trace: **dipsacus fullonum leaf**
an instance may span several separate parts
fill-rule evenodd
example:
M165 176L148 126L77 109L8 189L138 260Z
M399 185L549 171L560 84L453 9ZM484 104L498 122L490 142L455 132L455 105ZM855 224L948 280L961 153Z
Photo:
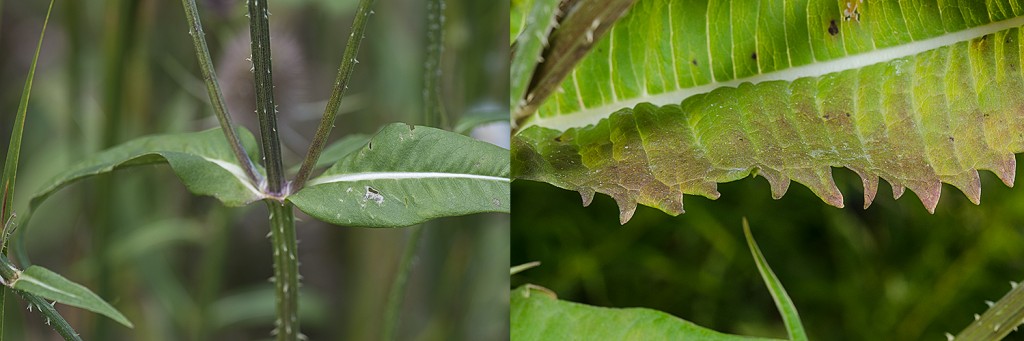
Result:
M580 192L586 205L597 191L614 197L620 208L620 222L628 221L639 202L675 215L683 212L683 193L718 198L717 184L760 173L768 180L774 198L782 197L792 180L804 184L829 204L842 208L845 200L832 180L831 167L847 167L863 178L865 208L873 201L880 177L891 184L897 199L909 187L932 212L940 198L941 182L955 186L977 204L981 198L978 170L991 170L1007 185L1014 183L1015 153L1024 151L1024 85L1021 50L1024 2L1018 0L970 1L949 8L941 2L849 1L759 1L747 6L730 6L727 1L641 0L598 43L512 139L513 177L541 181Z
M176 174L190 191L196 194L214 196L228 206L242 206L265 197L260 184L252 184L238 163L220 129L213 129L201 132L146 136L122 144L90 156L76 164L46 184L31 200L31 206L35 208L50 195L64 186L81 179L127 167L161 163L168 163ZM257 150L254 136L243 128L238 128L240 138L247 151Z
M509 167L508 150L455 133L433 128L396 123L386 126L363 147L340 160L319 177L310 180L305 188L287 198L301 210L318 219L337 225L373 227L396 227L412 225L438 217L463 215L482 212L509 212Z

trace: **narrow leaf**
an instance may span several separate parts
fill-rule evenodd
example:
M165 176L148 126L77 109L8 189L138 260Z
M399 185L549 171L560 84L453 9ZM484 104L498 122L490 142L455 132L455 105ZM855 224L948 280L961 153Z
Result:
M201 132L147 136L130 141L93 155L73 166L46 184L31 200L31 208L35 208L50 195L65 186L78 180L128 167L161 163L167 163L190 191L198 195L212 195L228 206L241 206L264 197L259 185L252 184L243 170L233 161L234 155L219 128ZM255 150L255 140L251 133L243 129L239 129L240 136L247 150Z
M287 198L301 210L318 219L337 225L375 227L395 227L412 225L434 218L485 212L509 212L509 169L508 150L458 134L433 128L396 123L386 126L362 148L344 158L319 177L311 180L305 188Z
M15 119L2 176L0 180L0 193L2 197L0 205L0 222L6 224L13 213L13 204L16 175L19 162L20 152L28 105L39 54L54 1L51 0L47 11L27 77ZM0 316L2 316L2 310L0 310Z
M31 266L21 272L11 285L12 288L37 295L43 298L92 311L106 316L132 329L134 325L122 314L105 301L85 287L69 280L56 273L39 266Z
M628 308L622 309L597 307L559 300L544 291L526 285L513 290L511 301L511 340L692 340L715 341L751 341L764 339L725 334L705 328L663 312L644 308Z
M771 269L757 245L751 233L747 220L743 218L743 227L748 246L754 259L755 263L779 310L791 341L807 341L808 339L798 313L793 302L777 277Z

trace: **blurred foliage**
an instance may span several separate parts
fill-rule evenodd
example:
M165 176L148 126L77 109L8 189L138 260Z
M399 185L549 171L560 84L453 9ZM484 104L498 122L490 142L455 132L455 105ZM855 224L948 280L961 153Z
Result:
M648 207L640 207L631 221L620 227L614 200L600 194L589 207L582 207L579 194L540 183L516 180L513 185L512 265L539 260L543 265L512 276L512 288L529 282L552 289L563 300L609 307L645 307L663 311L721 332L764 337L787 337L782 321L744 245L740 218L748 218L761 250L793 300L812 340L942 340L946 332L956 334L987 308L985 301L996 301L1010 290L1010 281L1024 280L1024 262L1019 253L1024 241L1024 191L1004 186L992 173L982 172L983 192L981 206L975 206L956 189L945 184L936 214L929 214L912 192L894 201L889 187L883 184L873 205L864 211L860 178L847 169L835 169L836 181L845 196L846 210L825 205L803 185L794 184L781 200L772 200L766 180L758 178L720 184L721 198L715 201L687 195L684 214L674 217ZM1007 339L1024 339L1024 335L1013 333ZM1017 180L1024 172L1018 168Z
M111 269L105 297L136 324L134 331L114 326L99 335L97 315L66 307L57 307L86 339L143 340L247 340L271 338L273 305L253 303L251 299L271 299L269 278L272 272L264 205L227 210L214 200L190 196L167 167L146 167L116 172L106 188L91 180L65 188L40 207L25 241L32 260L93 289L99 281L96 263ZM57 1L44 45L26 127L15 210L22 213L32 192L66 166L111 140L121 141L152 133L196 131L216 126L199 75L180 1L113 0L109 1ZM399 338L421 340L502 339L508 336L508 215L477 215L440 220L430 227L419 249L402 311ZM402 229L364 229L329 226L299 214L298 232L305 299L315 303L303 307L303 332L314 340L373 339L379 333L384 303L407 233ZM356 1L291 0L271 2L275 76L287 167L301 160L324 106L348 36ZM350 134L370 134L389 121L418 122L421 118L425 20L423 2L411 0L378 0L333 139ZM441 93L452 123L473 108L504 102L508 92L508 43L505 31L509 1L448 0ZM208 0L200 1L200 12L223 88L236 121L255 129L252 106L244 0ZM0 24L0 140L7 141L21 87L45 10L45 2L4 2ZM34 314L22 314L24 305L16 299L8 299L4 325L7 339L53 340L56 335ZM93 244L97 212L110 210L109 245ZM111 106L123 112L112 137L104 123ZM109 202L95 199L99 190L114 192ZM507 140L507 131L490 137Z

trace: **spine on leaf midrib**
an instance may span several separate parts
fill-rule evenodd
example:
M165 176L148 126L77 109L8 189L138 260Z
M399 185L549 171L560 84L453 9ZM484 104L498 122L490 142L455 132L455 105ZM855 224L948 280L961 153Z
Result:
M842 208L844 199L832 179L831 167L847 167L860 175L864 183L864 207L872 202L880 177L890 183L897 199L907 187L915 193L930 212L935 210L943 182L959 188L974 204L980 201L980 182L977 170L991 170L1006 184L1012 186L1015 168L1014 153L1024 151L1024 78L1021 67L1024 56L1020 54L1021 30L1014 28L893 61L792 82L774 81L719 89L685 99L678 105L658 106L643 104L617 111L595 125L563 131L531 126L513 138L513 177L546 182L580 192L586 205L596 191L613 196L620 208L620 221L626 223L639 203L673 214L683 213L682 194L694 194L717 199L717 183L738 180L754 172L767 178L774 198L783 196L791 180L804 184L827 203Z

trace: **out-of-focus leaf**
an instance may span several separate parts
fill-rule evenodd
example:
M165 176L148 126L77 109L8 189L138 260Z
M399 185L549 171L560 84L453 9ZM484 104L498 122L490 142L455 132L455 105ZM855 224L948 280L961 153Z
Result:
M508 150L455 133L433 128L396 123L386 126L360 150L345 157L319 177L311 180L305 188L287 198L301 210L314 217L333 224L348 226L383 227L395 227L412 225L434 218L485 212L509 212L509 167Z
M744 217L743 222L744 234L746 238L748 246L763 280L768 288L779 310L791 341L804 341L809 340L807 336L798 313L792 300L786 292L778 278L771 269L756 243L751 233L747 220Z
M31 207L35 208L47 197L64 186L81 179L127 167L160 163L168 163L190 191L196 194L213 196L228 206L242 206L264 197L258 186L251 183L238 163L219 128L200 132L147 136L130 141L93 155L73 166L58 176L36 194L31 201ZM256 143L253 135L241 127L239 136L247 150L256 150Z
M30 266L19 274L11 285L12 288L40 296L46 299L92 311L106 316L132 329L134 325L123 315L108 303L85 287L69 280L60 275L40 266Z
M508 121L509 117L509 113L508 108L504 108L494 103L485 103L472 108L460 118L453 131L463 134L468 134L476 127L488 123L502 121Z
M365 145L370 139L370 135L360 134L350 134L326 147L322 152L320 157L317 161L315 168L325 167L331 165ZM296 165L292 171L298 171L300 165Z
M241 292L221 298L212 304L210 313L212 320L211 324L215 330L240 325L264 326L273 322L275 318L275 289L271 286L261 286L261 287ZM322 325L328 320L329 316L325 298L320 296L316 292L300 289L299 302L299 308L302 318L303 326L312 326Z
M511 301L511 339L516 340L691 340L714 341L743 341L768 340L727 334L702 327L663 312L644 308L606 308L585 305L556 299L550 293L525 285L513 290Z

